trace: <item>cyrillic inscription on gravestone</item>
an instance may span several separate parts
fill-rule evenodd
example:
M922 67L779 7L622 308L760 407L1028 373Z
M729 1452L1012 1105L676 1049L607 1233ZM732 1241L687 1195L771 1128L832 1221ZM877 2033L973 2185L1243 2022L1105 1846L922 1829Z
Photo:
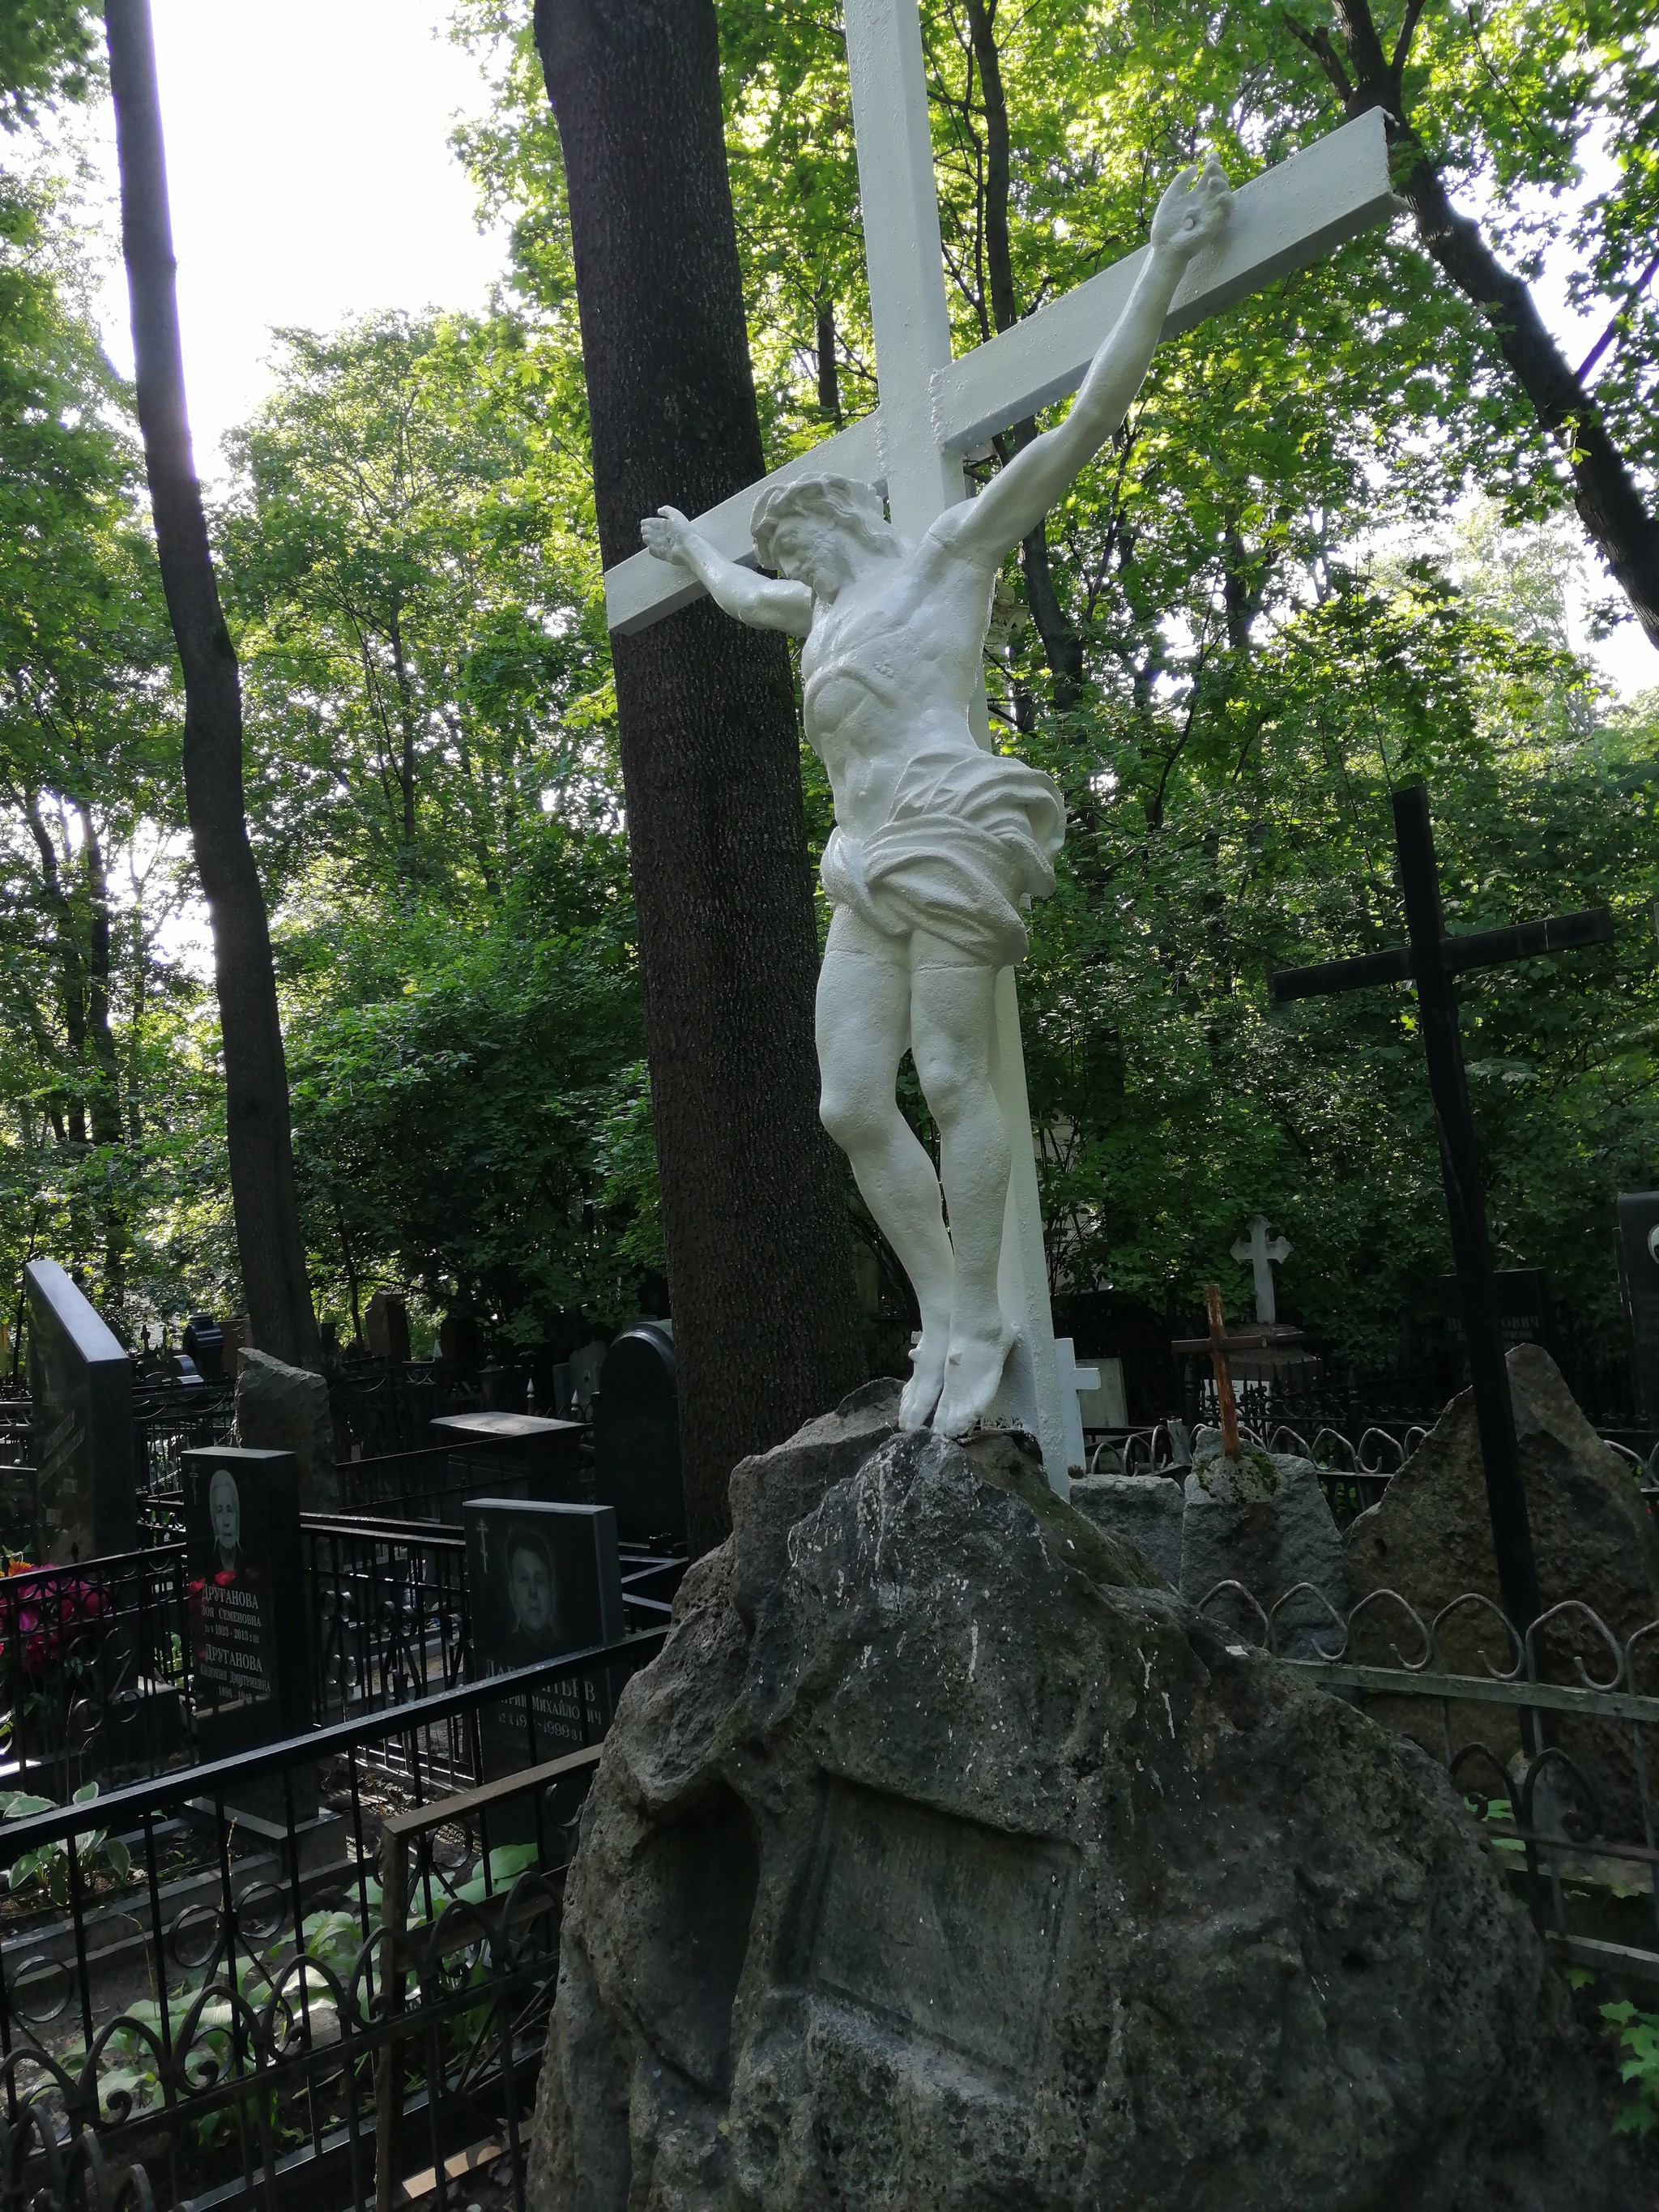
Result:
M212 1448L182 1454L182 1477L195 1698L203 1756L216 1759L305 1731L311 1721L310 1656L295 1458L289 1452Z
M1068 1844L1011 1834L837 1778L831 1782L823 1823L804 1978L809 1987L850 2001L896 2028L917 2033L1000 2072L1027 2075L1042 2064L1074 1856Z
M51 1260L34 1260L24 1268L28 1313L31 1446L37 1480L36 1558L57 1561L132 1549L137 1543L136 1480L131 1360L111 1330L62 1267Z

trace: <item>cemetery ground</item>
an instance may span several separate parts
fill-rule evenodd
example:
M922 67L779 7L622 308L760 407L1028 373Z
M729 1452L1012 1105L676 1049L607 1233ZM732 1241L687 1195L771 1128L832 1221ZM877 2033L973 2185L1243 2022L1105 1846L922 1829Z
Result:
M809 2202L800 2115L813 2112L851 2203L965 2202L1014 2160L1014 2203L1091 2203L1174 2130L1181 2179L1141 2171L1141 2202L1285 2203L1372 2204L1376 2177L1437 2142L1472 2205L1525 2182L1545 2204L1659 2203L1659 1844L1651 1811L1659 1737L1659 1545L1648 1515L1659 1439L1629 1414L1610 1441L1583 1418L1520 1316L1508 1362L1541 1602L1523 1636L1503 1614L1471 1395L1390 1404L1323 1376L1291 1324L1231 1325L1241 1377L1220 1398L1215 1343L1172 1352L1165 1419L1091 1427L1066 1506L1012 1437L932 1462L894 1435L895 1385L881 1384L733 1478L734 1535L688 1581L673 1523L672 1330L649 1320L617 1336L589 1421L483 1406L480 1380L386 1358L317 1378L249 1361L243 1414L287 1449L229 1443L235 1395L217 1378L134 1389L136 1544L3 1578L12 1883L0 1902L0 2028L9 2185L82 2202L378 2203L399 2182L411 2202L551 2208L612 2167L587 2118L616 2107L601 2078L633 2079L632 2160L668 2203L692 2204L716 2166L740 2201ZM1135 2094L1096 2103L1094 2154L1071 2146L1040 2085L1108 1987ZM1348 2079L1381 2016L1413 2057L1365 2133L1296 2018L1300 1946ZM1207 1700L1220 1696L1234 1731L1268 1727L1231 1814L1250 1840L1202 1874ZM42 1525L37 1439L57 1435L88 1378L57 1359L35 1370L44 1396L9 1406L8 1512ZM799 1709L806 1684L852 1678L808 1650L827 1627L869 1665L891 1629L822 1595L867 1584L904 1630L862 1719ZM1083 1731L1131 1765L1079 1826L1057 1825L1041 1771ZM68 1279L38 1271L39 1326L104 1351ZM294 1472L322 1389L329 1411L323 1505L302 1509ZM1262 2013L1236 1950L1240 1912L1291 1978ZM939 2080L991 2148L964 2164L927 2116ZM1084 1933L1089 1857L1108 1839L1121 1907ZM903 2154L866 2121L906 2084L916 2137ZM59 1518L93 1510L95 1472L85 1457L58 1481ZM811 2014L815 2059L787 2086L789 2009ZM1158 1875L1159 1824L1178 1802L1188 1842ZM578 1817L611 1738L588 1840L573 1868ZM1430 1764L1354 1767L1411 1737ZM1460 2103L1491 2122L1448 2153ZM1323 1900L1311 1918L1284 1883L1291 1866ZM675 2080L674 2121L638 2085ZM1010 2136L1009 2082L1037 2117ZM1239 1429L1231 1462L1213 1418L1231 1405ZM1266 2136L1226 2117L1275 2108ZM884 1565L858 1555L878 1520ZM1106 1617L1120 1645L1088 1656Z

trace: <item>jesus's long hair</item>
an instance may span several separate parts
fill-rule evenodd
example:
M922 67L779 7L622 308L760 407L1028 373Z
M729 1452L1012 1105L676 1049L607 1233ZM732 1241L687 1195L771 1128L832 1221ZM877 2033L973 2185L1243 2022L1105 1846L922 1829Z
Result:
M894 549L895 534L884 517L881 496L874 484L829 474L795 477L762 493L752 513L751 536L763 568L775 570L774 533L778 525L790 517L826 517L869 550L880 553Z

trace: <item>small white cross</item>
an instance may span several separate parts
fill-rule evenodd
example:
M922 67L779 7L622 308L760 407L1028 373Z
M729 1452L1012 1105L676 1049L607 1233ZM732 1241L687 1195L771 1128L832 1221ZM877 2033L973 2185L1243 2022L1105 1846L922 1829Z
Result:
M793 459L763 481L830 471L882 485L895 527L913 539L965 493L962 457L997 432L1071 393L1128 298L1146 248L1139 250L958 360L952 357L918 0L845 0L844 15L879 398L877 411ZM1192 261L1171 304L1164 334L1178 332L1400 210L1389 183L1382 114L1366 113L1235 191L1231 216L1219 243ZM1053 1331L1034 1145L1018 1137L1031 1127L1012 969L998 976L995 1091L1014 1145L999 1282L1000 1303L1020 1329L1019 1349L993 1414L1036 1424L1050 1483L1063 1495L1082 1432L1073 1373L1063 1388ZM624 634L644 628L702 595L702 584L644 550L605 574L611 629ZM756 565L749 522L762 485L757 483L696 519L696 529L730 560ZM992 744L981 699L980 742Z
M1251 1265L1254 1274L1257 1324L1270 1325L1276 1322L1276 1293L1272 1266L1286 1259L1292 1249L1282 1236L1270 1239L1268 1217L1259 1212L1251 1218L1248 1237L1238 1237L1231 1247L1231 1255L1239 1265Z

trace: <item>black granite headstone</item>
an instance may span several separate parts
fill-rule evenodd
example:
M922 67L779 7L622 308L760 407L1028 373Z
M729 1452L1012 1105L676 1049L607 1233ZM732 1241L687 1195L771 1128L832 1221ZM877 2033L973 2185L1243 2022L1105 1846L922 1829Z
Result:
M671 1326L659 1321L642 1321L617 1334L605 1355L594 1417L595 1498L615 1509L620 1541L632 1545L684 1541L687 1529L681 1467L675 1356Z
M1504 1353L1522 1344L1537 1344L1555 1357L1558 1350L1553 1303L1547 1273L1540 1269L1495 1270L1493 1276L1501 1346ZM1440 1278L1442 1302L1450 1336L1461 1358L1465 1345L1460 1287L1455 1274Z
M224 1379L224 1332L211 1315L200 1314L191 1316L183 1333L183 1351L194 1363L195 1370L204 1381L219 1382Z
M295 1462L293 1453L217 1447L185 1451L181 1455L193 1694L201 1757L217 1759L305 1731L313 1722L309 1608L305 1590Z
M61 1266L51 1260L34 1260L24 1268L28 1315L31 1449L36 1472L37 1561L65 1564L74 1558L131 1550L138 1544L131 1361L101 1317Z
M1618 1197L1618 1248L1620 1288L1629 1329L1632 1385L1638 1417L1645 1426L1659 1427L1659 1192L1622 1194Z
M609 1506L514 1499L471 1499L464 1506L471 1642L480 1674L495 1675L573 1650L616 1643L625 1632L616 1519ZM599 1740L608 1728L623 1678L618 1669L595 1668L585 1675L535 1691L531 1702L536 1761L555 1759ZM499 1753L524 1763L533 1754L520 1705L492 1716L489 1728Z
M397 1294L378 1290L369 1299L365 1316L365 1333L370 1354L399 1364L408 1364L411 1354L406 1303Z

